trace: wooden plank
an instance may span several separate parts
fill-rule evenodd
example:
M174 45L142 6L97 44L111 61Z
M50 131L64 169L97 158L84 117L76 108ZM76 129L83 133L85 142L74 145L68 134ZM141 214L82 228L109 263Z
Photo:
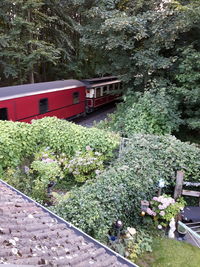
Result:
M183 182L184 172L182 171L177 171L176 182L176 184L174 192L174 197L175 201L178 197L180 197L182 193Z
M200 225L196 225L198 226L190 226L191 230L192 229L198 228L196 229L200 228Z
M182 195L188 196L199 197L200 197L200 192L198 191L184 190L182 190Z
M188 186L192 186L196 187L200 186L200 183L195 182L191 182L187 181L182 183L184 184L182 185Z
M199 224L200 226L200 222L194 222L190 223L185 223L186 225L190 227L190 225Z

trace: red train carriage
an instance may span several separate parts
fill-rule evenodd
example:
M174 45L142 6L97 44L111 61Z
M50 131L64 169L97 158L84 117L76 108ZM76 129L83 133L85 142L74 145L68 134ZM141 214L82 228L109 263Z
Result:
M83 80L87 88L86 91L86 110L88 113L93 111L93 110L106 104L115 101L120 98L122 90L122 84L120 80L116 77L114 76L110 76L108 77L96 78Z
M86 88L84 84L77 80L64 80L62 81L49 82L14 86L8 87L4 87L0 88L0 120L7 120L29 122L33 119L38 119L42 118L46 116L55 116L59 118L71 118L85 114L85 92Z

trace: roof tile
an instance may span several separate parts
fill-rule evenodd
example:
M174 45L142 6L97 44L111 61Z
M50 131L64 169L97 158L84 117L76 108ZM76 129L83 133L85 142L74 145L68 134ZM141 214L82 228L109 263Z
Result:
M38 265L80 267L87 267L91 266L96 267L100 267L135 266L124 260L124 265L116 256L112 256L112 252L108 252L104 247L85 237L83 233L72 227L70 227L64 223L59 223L52 215L36 205L33 201L28 201L8 186L0 181L0 248L0 263L23 265L30 265L34 266Z

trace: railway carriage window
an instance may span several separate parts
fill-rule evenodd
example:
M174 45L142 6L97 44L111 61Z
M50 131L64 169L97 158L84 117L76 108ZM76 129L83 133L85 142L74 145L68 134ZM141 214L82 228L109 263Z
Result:
M8 120L8 115L7 108L0 108L0 120Z
M48 99L46 98L42 99L40 99L39 104L39 112L40 114L44 114L44 113L48 112Z
M78 104L80 102L79 99L79 92L74 92L73 95L73 104Z
M101 95L101 88L96 88L96 97L100 97Z
M109 86L109 91L111 92L113 89L113 85L111 83Z
M103 95L106 95L107 93L107 86L104 86L103 89Z

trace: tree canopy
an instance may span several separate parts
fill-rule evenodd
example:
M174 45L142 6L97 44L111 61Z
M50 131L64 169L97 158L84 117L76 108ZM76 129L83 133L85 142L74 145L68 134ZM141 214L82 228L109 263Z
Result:
M184 119L184 123L193 129L200 129L198 118L200 114L199 66L200 50L199 42L200 36L200 4L198 0L136 0L132 1L128 0L30 0L2 0L0 4L0 59L1 85L6 85L71 78L85 78L106 75L118 75L124 82L127 90L125 100L135 96L135 92L153 91L154 94L165 91L166 99L170 98L175 101L180 119Z

